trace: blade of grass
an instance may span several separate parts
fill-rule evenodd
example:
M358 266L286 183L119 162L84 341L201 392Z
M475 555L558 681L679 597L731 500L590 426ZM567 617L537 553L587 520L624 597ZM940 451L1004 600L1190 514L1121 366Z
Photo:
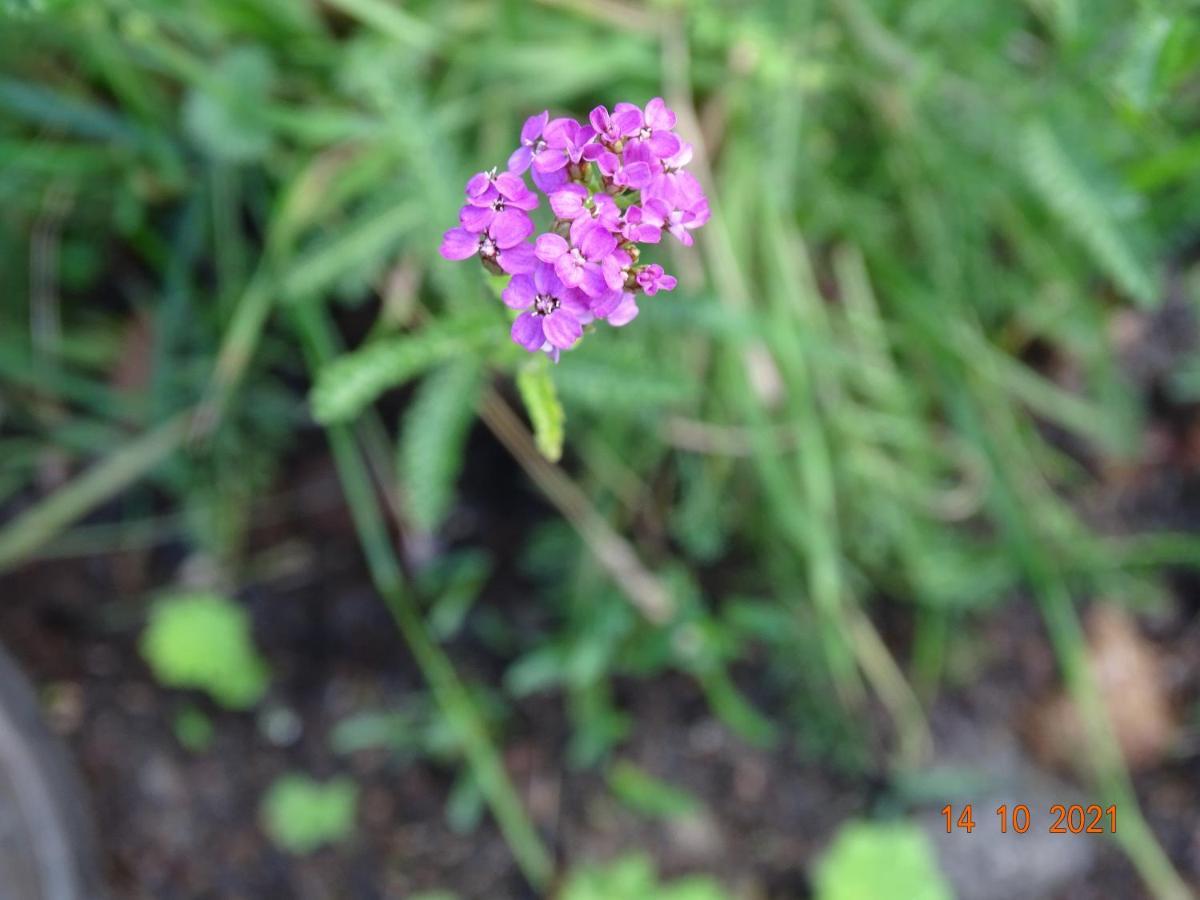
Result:
M7 571L70 524L100 504L112 498L167 458L183 444L190 426L190 415L180 414L125 445L38 504L19 515L0 530L0 572Z

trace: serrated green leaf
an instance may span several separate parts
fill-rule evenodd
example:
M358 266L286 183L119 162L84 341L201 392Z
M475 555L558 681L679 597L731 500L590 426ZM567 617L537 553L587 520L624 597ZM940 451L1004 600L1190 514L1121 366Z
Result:
M382 339L337 359L321 370L310 395L314 417L322 424L332 424L351 420L364 408L386 391L396 387L434 366L455 357L475 353L496 336L496 319L490 316L461 316L431 325L418 332Z
M429 375L420 386L416 398L406 414L399 441L399 477L407 498L409 513L416 524L427 530L437 529L445 516L453 498L454 486L464 460L464 443L475 414L475 408L482 383L480 365L476 357L469 356L447 365Z
M546 360L538 360L523 367L517 374L517 386L531 421L537 445L542 454L553 463L561 458L564 440L565 413L559 400Z
M1155 284L1150 272L1124 236L1121 225L1106 202L1084 176L1050 128L1041 122L1025 128L1021 138L1022 161L1026 175L1034 188L1063 224L1090 253L1095 264L1117 283L1122 290L1143 304L1151 304L1155 295Z

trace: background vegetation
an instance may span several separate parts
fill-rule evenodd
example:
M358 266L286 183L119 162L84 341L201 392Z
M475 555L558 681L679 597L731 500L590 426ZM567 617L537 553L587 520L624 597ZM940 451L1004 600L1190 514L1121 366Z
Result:
M255 703L270 676L235 606L259 499L327 439L370 573L427 681L429 706L385 719L357 717L333 737L349 746L395 742L460 771L450 803L468 825L488 808L528 883L545 892L575 860L557 860L506 771L500 749L523 697L553 691L570 720L561 765L604 770L633 728L615 687L682 673L739 739L821 760L846 777L896 779L922 771L936 750L926 715L943 692L971 682L975 624L1009 604L1035 603L1084 729L1077 753L1089 795L1122 808L1118 842L1153 895L1186 896L1182 877L1144 821L1089 663L1076 604L1100 598L1142 607L1162 600L1162 568L1196 562L1196 543L1178 532L1132 533L1119 522L1084 513L1079 497L1144 451L1145 398L1113 349L1124 316L1200 302L1193 252L1200 211L1200 14L1186 0L895 0L436 2L249 0L163 2L3 0L0 16L0 510L0 569L140 547L179 548L204 561L201 598L145 598L147 660L165 684L205 689L231 707ZM592 335L551 369L507 345L507 321L486 274L436 256L469 174L505 160L526 116L545 108L567 114L662 94L677 112L714 208L695 250L661 255L681 289L646 301L633 325ZM533 488L502 539L463 524L458 486L478 441L495 439L518 464ZM301 779L278 789L264 815L296 825L296 807L333 805L287 839L305 850L336 837L353 817L353 786L325 790ZM612 788L660 811L688 801L635 770L617 771ZM525 627L509 627L488 609L497 581L510 581L519 561ZM1200 393L1200 360L1184 354L1158 401L1186 405ZM504 665L499 681L466 676L455 657L461 645L481 645ZM211 670L199 633L250 668ZM654 879L647 861L625 861L613 878ZM824 875L820 896L860 896ZM589 888L585 871L567 897L616 896ZM181 731L206 744L204 715ZM184 579L166 566L161 591Z

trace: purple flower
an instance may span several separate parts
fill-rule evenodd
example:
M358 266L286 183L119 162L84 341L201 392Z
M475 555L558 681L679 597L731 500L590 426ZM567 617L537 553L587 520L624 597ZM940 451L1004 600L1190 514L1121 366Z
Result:
M667 291L673 290L677 283L677 279L670 275L665 274L664 270L660 265L650 264L641 268L636 277L636 282L647 296L652 296L660 290Z
M632 205L627 208L620 222L619 232L625 240L635 243L658 243L661 239L661 231L669 210L661 201L652 199L645 202L645 206Z
M664 227L686 246L691 246L693 242L690 231L701 226L707 222L710 216L708 202L698 181L688 173L680 172L675 179L661 183L661 194L656 193L652 199L657 200L668 207L669 211L665 218Z
M541 134L546 146L533 155L533 167L536 172L548 173L562 169L570 163L579 163L584 147L596 136L592 129L581 125L572 118L559 118L551 121L544 128Z
M594 159L603 176L617 186L633 190L640 190L650 184L655 173L652 163L656 161L651 157L648 149L630 146L620 155L606 149L601 145L593 145L586 147L585 158Z
M498 217L522 218L529 220L525 212L537 208L539 201L537 195L531 192L519 176L506 172L496 176L489 188L469 201L460 212L460 224L469 231L478 232L485 230ZM532 232L532 221L528 229Z
M549 119L548 110L527 119L521 131L521 146L511 154L508 161L508 170L513 173L521 174L528 170L535 156L545 149L546 143L543 137L543 133Z
M533 230L533 224L523 212L516 210L509 210L497 215L484 231L476 233L461 227L445 231L439 251L443 257L449 260L461 260L477 254L486 263L490 263L503 271L514 275L531 271L536 261L532 246L523 242Z
M601 105L594 108L589 115L589 121L597 136L606 143L615 144L627 136L637 133L642 126L643 118L641 111L635 105L624 103L618 105L611 116L605 106Z
M699 181L685 170L694 149L674 134L676 116L658 96L642 107L627 102L593 108L585 124L565 116L551 119L547 110L528 118L521 129L520 144L508 158L507 171L489 170L475 174L466 184L466 203L459 212L460 226L445 233L439 252L449 260L478 256L489 271L512 275L502 294L504 303L521 312L512 325L512 340L529 351L545 351L555 359L581 338L584 326L599 319L619 327L638 316L637 294L649 296L676 288L677 280L657 264L638 264L641 246L660 242L666 230L687 246L693 243L692 231L707 222L711 212ZM547 198L555 219L552 229L528 243L534 226L529 214L540 202L522 178L526 170Z
M579 287L585 292L592 295L598 290L603 290L604 281L603 274L598 263L616 248L616 239L598 223L589 223L590 227L583 233L581 242L574 246L561 236L554 233L541 234L536 240L534 252L537 259L553 265L557 275L568 286Z
M629 253L619 248L602 261L602 270L607 288L619 292L625 290L632 275L631 269L633 261Z
M598 233L592 236L594 243L590 246L597 255L589 255L585 248L585 255L592 259L599 259L608 253L617 243L612 235L620 229L621 212L615 201L608 194L599 194L591 199L591 207L583 206L571 222L570 237L572 243L583 248L587 236L599 226L608 237Z
M584 185L576 183L569 183L549 195L549 204L556 217L563 221L571 221L588 212L586 205L590 197L590 193Z
M638 128L632 133L630 145L644 145L652 152L655 158L663 160L676 156L681 148L681 141L672 131L676 123L676 115L666 105L660 96L649 101L644 112L638 114L639 121Z
M488 197L495 195L496 191L495 181L498 177L498 170L494 167L490 170L478 172L467 181L465 192L468 201L484 200Z
M694 190L701 193L698 182L692 174L681 169L692 159L693 149L690 143L682 142L679 150L673 157L661 159L661 170L655 173L650 184L644 191L644 197L671 198L681 189L682 182L694 186Z
M531 352L543 349L569 349L582 335L582 326L592 319L587 302L558 278L552 265L540 261L530 274L515 275L502 293L502 299L511 308L524 310L513 323L511 335L514 342Z

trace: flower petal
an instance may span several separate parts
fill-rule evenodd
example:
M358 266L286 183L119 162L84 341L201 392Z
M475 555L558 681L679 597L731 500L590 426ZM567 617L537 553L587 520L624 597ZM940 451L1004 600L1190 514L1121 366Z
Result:
M535 167L532 170L532 177L535 184L540 190L548 195L564 186L568 180L568 174L564 167L552 171L544 172Z
M620 290L623 286L625 282L625 274L623 270L621 261L618 258L616 253L606 257L603 261L602 266L602 270L607 287L613 290Z
M546 172L558 171L567 165L568 160L563 148L547 147L533 157L533 166L535 171Z
M524 211L517 209L506 209L497 213L487 231L500 249L507 249L521 242L533 232L534 226L532 220Z
M582 292L591 297L598 297L610 290L601 266L594 263L587 263L579 269L580 275L576 285Z
M588 190L580 184L569 184L562 189L551 194L549 200L551 208L557 218L565 220L574 219L584 212L584 202L588 196Z
M674 128L677 120L675 113L668 108L661 97L655 97L648 102L645 111L645 124L654 130L669 130Z
M582 325L590 323L595 317L591 310L592 299L577 289L567 289L559 296L562 307L568 312Z
M643 121L642 111L631 105L614 112L612 123L621 136L627 136L635 133L642 127Z
M582 148L581 153L581 158L587 161L592 162L596 161L606 154L611 155L611 152L607 150L603 144L597 143L589 143Z
M522 191L516 196L505 201L508 207L530 211L536 208L539 204L539 200L537 195L522 184Z
M619 307L626 295L622 290L612 290L593 300L591 306L591 311L594 316L598 318L607 318Z
M505 304L514 309L526 309L532 305L536 294L534 278L529 275L515 275L510 279L509 283L501 293L501 298Z
M543 319L542 326L546 338L552 345L561 349L569 349L582 335L582 327L577 319L565 308L560 307Z
M516 149L510 156L508 160L507 167L509 171L517 174L521 174L528 170L532 162L533 156L531 148L527 146L523 146Z
M654 131L648 141L649 146L654 155L660 159L669 159L678 154L681 148L681 141L676 135L668 131Z
M578 122L568 117L560 117L548 122L542 132L542 136L549 146L554 148L563 149L573 143L581 127Z
M549 119L548 111L543 111L542 113L529 117L524 124L521 130L521 139L523 144L531 143L537 139L542 133Z
M564 285L571 287L578 287L584 281L584 267L579 264L571 253L564 253L555 260L554 267L557 275Z
M501 251L497 254L497 261L502 270L511 275L526 274L533 272L537 262L531 244L523 243Z
M607 317L608 323L616 327L624 326L637 317L639 310L633 293L625 293L615 310L609 313Z
M693 238L683 224L679 223L673 223L670 228L670 233L674 236L685 246L691 247L694 242Z
M649 185L653 177L653 171L646 162L635 162L624 166L622 183L632 189L639 190Z
M569 246L566 240L558 234L548 232L538 236L535 243L535 254L537 259L547 262L553 262L569 251Z
M460 227L446 231L439 249L440 255L449 260L458 260L465 259L477 253L479 246L479 236Z
M467 230L474 233L479 233L485 231L493 220L496 214L495 210L489 206L475 206L467 203L460 211L460 224Z
M602 134L606 132L611 121L609 114L605 106L601 105L592 109L589 114L589 122L596 132Z
M594 261L599 261L616 249L617 242L614 236L604 227L598 223L593 223L593 227L586 231L579 246L585 258Z
M510 333L513 341L528 351L533 352L539 350L545 342L545 337L543 327L543 320L529 312L524 312L513 323Z
M519 198L528 191L524 181L520 176L511 172L501 172L494 180L495 186L500 195L508 200Z
M554 266L540 260L533 274L533 282L536 293L551 296L557 296L563 289L562 283L555 272Z
M466 185L466 196L469 198L477 198L484 194L491 186L491 175L487 172L480 172L473 175Z

